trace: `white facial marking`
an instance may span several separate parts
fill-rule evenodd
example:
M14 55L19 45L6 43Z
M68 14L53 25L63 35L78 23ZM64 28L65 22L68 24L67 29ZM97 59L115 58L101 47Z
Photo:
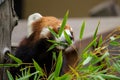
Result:
M28 33L27 37L28 37L33 33L32 30L33 25L32 27L33 22L34 22L41 19L42 17L43 16L38 13L35 13L33 14L28 17L27 28L28 29Z
M59 38L55 38L56 41L59 42L66 42L65 36L64 35L64 31L61 36ZM72 35L69 30L65 30L65 31L68 35L72 37ZM62 46L57 46L58 49L64 49L66 47ZM72 40L72 42L73 42L73 41Z
M48 38L48 36L47 36L50 32L48 28L43 28L40 34L40 38Z
M56 38L56 41L65 41L64 31L61 36L58 38ZM69 30L65 30L66 33L70 36L72 36Z

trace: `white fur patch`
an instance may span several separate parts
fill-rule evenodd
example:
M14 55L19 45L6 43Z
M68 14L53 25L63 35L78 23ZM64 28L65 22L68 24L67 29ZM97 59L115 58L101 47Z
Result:
M55 40L59 42L60 41L65 41L64 31L61 36L59 38L55 38L57 39ZM65 30L68 35L71 36L72 36L69 30Z
M48 38L48 34L50 33L49 29L46 27L47 28L43 28L40 34L40 38Z
M10 53L10 49L7 47L6 46L3 50L3 54L5 54L8 50Z
M60 37L55 39L57 42L66 42L65 36L64 35L64 31ZM72 35L69 30L65 30L68 35L72 37ZM64 49L66 47L62 46L57 46L58 49ZM73 41L72 40L72 42L73 42Z
M32 29L33 25L32 27L33 22L34 22L41 19L42 17L42 15L38 13L35 13L31 15L28 17L27 27L28 29L28 36L27 34L28 38L33 32Z

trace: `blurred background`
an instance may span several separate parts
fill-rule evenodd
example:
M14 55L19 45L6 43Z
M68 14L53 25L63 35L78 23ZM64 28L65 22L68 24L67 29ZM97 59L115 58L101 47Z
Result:
M88 42L93 35L95 30L97 26L99 21L100 21L100 26L98 32L98 34L102 34L105 35L110 32L117 27L120 26L120 0L14 0L15 10L19 18L19 20L18 24L14 29L12 35L12 45L14 46L18 46L19 42L27 35L27 17L33 13L38 12L44 16L54 16L62 20L62 19L68 9L69 11L69 17L67 22L73 29L74 34L75 38L75 40L78 40L79 38L79 34L81 25L84 20L86 23L85 32L84 30L83 41L88 40L83 44L88 43Z
M120 4L120 0L14 0L15 2L15 9L20 19L25 19L31 14L35 12L38 12L44 15L48 15L55 16L60 18L64 16L65 13L68 9L70 12L69 18L70 17L85 17L106 16L119 16L120 14L120 7L119 9Z

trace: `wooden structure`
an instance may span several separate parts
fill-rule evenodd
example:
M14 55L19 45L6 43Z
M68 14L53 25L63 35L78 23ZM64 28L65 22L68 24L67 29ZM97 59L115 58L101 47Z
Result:
M5 58L7 58L7 57L6 53L11 51L11 34L14 27L17 23L18 17L17 19L16 14L14 10L14 4L13 0L0 0L0 63L4 64L5 63L9 62L9 60ZM7 68L0 68L0 80L7 80L6 69Z

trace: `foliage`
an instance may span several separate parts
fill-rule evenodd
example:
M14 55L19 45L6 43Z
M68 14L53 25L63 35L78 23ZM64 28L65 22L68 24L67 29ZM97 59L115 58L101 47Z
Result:
M59 52L58 59L56 56L54 51L53 54L53 58L57 61L55 69L47 78L45 71L39 66L35 60L33 60L32 67L35 67L36 71L37 72L31 73L30 72L30 66L28 66L24 68L21 69L22 75L17 77L16 76L16 80L29 80L29 77L34 76L34 80L38 80L42 77L45 80L80 80L115 80L120 80L120 76L118 76L120 73L120 59L119 61L120 55L115 56L111 56L111 55L109 52L108 46L110 45L115 46L120 46L120 43L115 40L120 38L119 35L115 36L117 35L113 36L111 34L111 38L108 39L110 40L103 40L101 35L98 39L97 35L98 29L100 22L99 22L93 36L93 40L83 49L82 54L79 55L80 60L79 61L78 66L77 64L76 68L71 68L73 67L69 66L70 70L69 72L63 75L59 76L62 65L63 60L62 55L62 51ZM66 38L66 42L67 40L68 44L63 44L65 43L58 42L51 40L48 41L54 44L48 49L48 51L54 48L58 45L68 45L68 46L72 44L71 41L71 40L64 30L64 27L67 21L68 15L68 11L64 17L59 33L57 35L50 27L49 29L54 36L56 36L56 38L59 38L61 35L63 31ZM23 64L27 64L28 63L24 63L19 59L10 54L8 55L18 64L0 64L0 67L17 67ZM81 26L80 32L80 36L79 37L81 42L84 32L85 26L85 22L84 20ZM14 80L10 72L8 70L7 72L9 80ZM105 45L104 44L105 41L109 41L110 42ZM94 49L92 50L89 49L93 47L94 45Z

